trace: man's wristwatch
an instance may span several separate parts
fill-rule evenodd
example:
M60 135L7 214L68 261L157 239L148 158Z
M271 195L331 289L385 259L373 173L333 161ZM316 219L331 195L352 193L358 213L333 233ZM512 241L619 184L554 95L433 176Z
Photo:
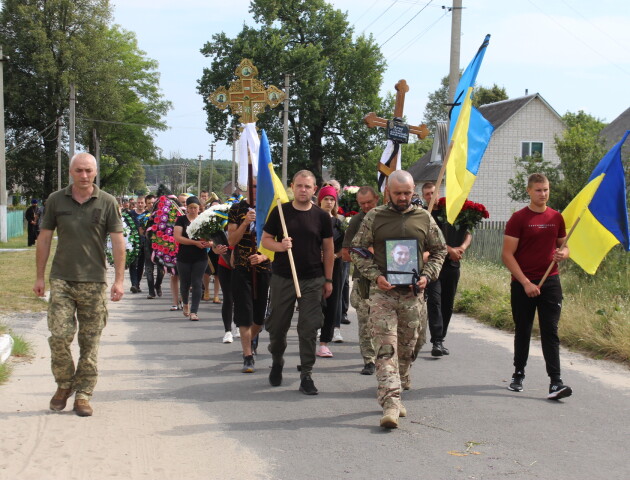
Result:
M331 283L332 285L333 281L334 280L327 278L326 278L325 281L327 283Z

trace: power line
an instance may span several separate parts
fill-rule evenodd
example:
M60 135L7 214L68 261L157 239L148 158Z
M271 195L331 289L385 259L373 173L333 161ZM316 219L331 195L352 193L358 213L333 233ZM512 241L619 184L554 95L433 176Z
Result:
M603 30L596 25L590 21L590 19L583 15L579 12L571 5L565 0L561 1L576 14L591 25L594 28L614 42L618 45L625 50L627 47L626 45L622 45L618 40L611 36L604 30Z
M381 48L386 44L393 38L401 31L412 21L430 5L433 1L434 0L431 0L419 11L407 22L400 28L391 36L384 42L378 47Z
M537 5L531 0L527 1L544 15L561 28L585 46L589 48L590 50L616 67L625 74L630 76L630 71L627 70L595 49L593 46L584 41L582 37L575 34L561 23L556 20L551 16L545 12Z
M384 12L379 15L368 25L362 30L364 32L370 27L386 13L396 4L398 0L393 0L392 4L390 4L390 6L386 8Z
M21 148L25 144L33 138L41 136L45 139L44 135L46 135L49 129L55 126L57 122L56 118L51 124L47 125L44 129L40 131L30 135L26 138L17 144L11 149L6 152L7 155Z
M408 42L403 46L397 50L397 52L394 56L390 57L390 61L394 61L398 58L404 53L421 38L425 35L436 25L445 17L450 13L446 10L438 19L431 24L424 30L419 34Z

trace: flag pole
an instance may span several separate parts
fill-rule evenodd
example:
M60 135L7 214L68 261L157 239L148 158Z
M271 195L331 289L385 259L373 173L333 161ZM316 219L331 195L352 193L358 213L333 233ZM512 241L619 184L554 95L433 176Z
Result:
M288 256L294 284L297 298L301 298L301 293L298 280L291 248L290 247L287 251ZM282 226L284 238L289 237L284 216L282 208L282 203L280 199L277 199L277 206Z
M580 220L583 212L576 220L565 239L559 248L559 250L563 248L567 245L569 239L573 233ZM539 281L538 288L541 288L548 276L556 262L552 260L552 261L540 282Z
M439 196L439 190L444 177L445 169L449 159L454 143L452 140L450 141L446 156L444 160L437 179L436 184L436 189L435 193L432 198L428 207L428 211L431 215L433 208L436 201Z

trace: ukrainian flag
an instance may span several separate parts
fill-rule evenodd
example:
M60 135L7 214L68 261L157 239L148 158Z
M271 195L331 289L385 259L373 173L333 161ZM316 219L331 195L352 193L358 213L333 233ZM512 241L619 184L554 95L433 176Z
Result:
M482 158L494 129L491 123L483 117L479 111L472 105L472 94L477 75L491 36L487 35L477 53L464 72L457 87L453 106L450 113L449 142L453 144L446 167L446 201L447 219L450 224L454 223L474 183Z
M589 274L595 274L598 267L605 256L616 245L621 243L626 251L630 251L630 239L624 171L621 156L621 147L630 133L628 130L623 137L602 159L592 173L586 185L571 202L562 213L567 229L571 232L567 244L570 250L570 258Z
M275 173L271 159L271 155L268 140L265 132L263 129L260 144L258 159L257 193L256 196L256 232L259 251L266 255L272 262L274 258L274 252L264 249L261 245L261 241L263 232L263 228L271 211L276 205L278 198L284 203L289 201L286 191L281 181Z

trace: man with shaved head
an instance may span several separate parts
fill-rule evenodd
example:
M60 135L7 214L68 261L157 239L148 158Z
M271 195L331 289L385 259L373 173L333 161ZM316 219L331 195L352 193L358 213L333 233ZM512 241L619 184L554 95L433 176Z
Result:
M72 158L69 167L72 183L65 188L51 194L48 198L36 251L36 280L32 291L41 298L45 293L45 269L49 255L53 233L57 230L58 242L50 273L50 300L48 310L48 324L51 335L49 339L52 372L58 387L50 402L50 410L60 411L65 408L68 399L76 391L74 410L78 416L91 416L93 412L89 402L97 381L97 356L101 333L107 321L106 274L106 260L104 248L107 235L111 238L115 270L115 277L110 294L111 301L118 301L122 298L125 261L125 244L121 219L116 199L111 195L100 190L94 182L97 172L96 158L87 153L79 153ZM80 354L76 367L72 357L71 346L77 329Z
M424 343L427 317L424 296L424 290L429 282L437 279L447 251L443 237L436 223L423 208L411 202L414 191L413 177L407 171L395 171L388 178L389 204L371 209L367 214L352 241L351 256L352 260L363 276L370 281L368 304L369 308L368 326L373 338L376 357L377 399L384 412L379 425L384 428L397 428L399 416L404 418L407 412L401 401L401 391L409 386L409 370L417 340ZM392 278L395 273L387 272L387 243L393 244L405 239L405 245L417 243L417 252L406 252L415 255L418 260L418 270L409 276L409 285L401 285ZM428 261L423 260L424 251L429 251Z

